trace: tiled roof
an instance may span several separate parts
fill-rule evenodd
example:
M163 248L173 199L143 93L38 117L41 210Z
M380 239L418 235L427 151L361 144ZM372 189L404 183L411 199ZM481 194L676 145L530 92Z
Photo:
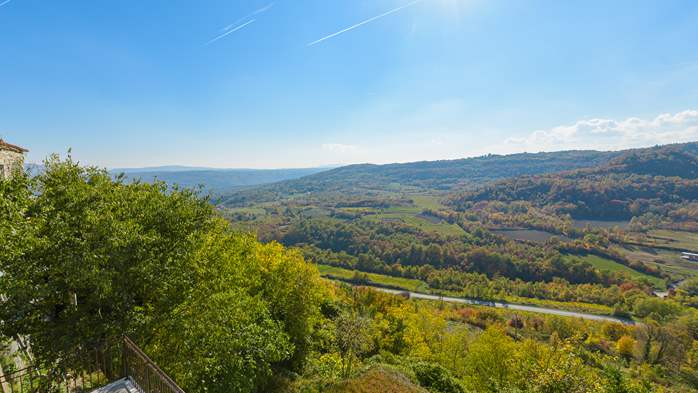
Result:
M20 153L24 153L29 151L28 150L23 148L22 147L7 143L1 139L0 140L0 150L8 150Z

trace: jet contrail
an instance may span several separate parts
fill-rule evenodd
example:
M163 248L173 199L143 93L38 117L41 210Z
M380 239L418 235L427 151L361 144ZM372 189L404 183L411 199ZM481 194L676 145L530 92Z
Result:
M251 19L245 23L238 26L225 32L225 33L219 35L208 41L205 45L209 45L218 40L234 32L239 30L252 23L255 22L255 19Z
M13 0L6 0L1 2L0 3L0 7L1 7L7 4Z
M241 18L237 19L234 23L230 24L222 29L220 31L225 32L234 27L241 22L254 16L265 12L272 8L275 4L275 2L271 2L265 6L254 11L248 14Z
M321 42L325 40L329 39L346 32L378 19L384 17L420 2L424 0L416 0L404 5L388 11L363 21L339 31L326 36L319 39L315 41L308 43L307 46L312 46Z

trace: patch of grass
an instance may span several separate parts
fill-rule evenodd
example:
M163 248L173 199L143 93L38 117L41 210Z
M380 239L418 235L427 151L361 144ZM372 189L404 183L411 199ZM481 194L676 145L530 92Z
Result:
M239 208L226 208L225 211L232 213L244 213L251 214L262 215L266 214L266 212L263 208L259 207L241 207Z
M511 303L530 305L556 309L570 311L580 312L598 315L611 315L613 312L613 308L605 305L579 302L567 302L544 299L529 298L516 296L507 296L501 300Z
M433 195L429 195L422 194L418 195L408 195L409 198L412 199L414 204L421 209L427 209L438 210L446 207L440 202L440 198Z
M416 215L412 215L404 218L405 222L411 225L414 225L424 230L437 232L449 236L458 236L464 234L463 229L457 225L445 222L435 223L426 218Z
M336 210L345 212L356 213L363 213L376 212L377 210L376 208L370 207L339 207L341 208L336 208Z
M630 260L645 263L656 267L666 272L671 276L672 280L676 281L697 275L698 273L698 264L687 261L681 258L679 251L674 251L629 245L614 245L610 249L617 252Z
M568 255L570 254L564 256L565 259L572 261L572 260L583 261L589 263L597 269L602 271L621 272L625 273L634 278L645 279L652 283L655 288L662 290L666 289L666 284L663 279L645 274L646 273L639 272L619 263L609 259L590 254L582 256L576 255Z
M436 222L420 215L425 208L415 206L399 206L386 209L379 213L371 215L365 216L364 219L376 221L400 221L406 224L417 227L421 230L435 232L447 236L458 236L464 234L464 230L457 225L448 223L444 221Z
M370 283L403 289L416 292L429 292L429 286L421 280L398 277L394 277L375 273L364 273L368 276ZM317 266L321 275L326 276L330 275L336 277L344 279L351 279L354 275L356 271L333 266L318 264Z
M326 217L330 215L331 211L327 209L325 209L321 207L309 206L302 210L301 214L305 217L309 218L313 218Z
M648 234L651 240L656 241L657 244L662 245L695 251L698 251L698 233L682 231L662 230L651 230Z
M339 393L427 393L427 390L415 384L406 376L396 371L380 366L375 366L362 373L358 376L341 382L327 389L326 392Z
M512 240L522 240L534 242L539 243L543 243L553 237L557 237L563 240L572 240L567 237L563 235L559 235L552 233L540 230L530 229L502 229L500 230L493 230L493 232L508 238Z

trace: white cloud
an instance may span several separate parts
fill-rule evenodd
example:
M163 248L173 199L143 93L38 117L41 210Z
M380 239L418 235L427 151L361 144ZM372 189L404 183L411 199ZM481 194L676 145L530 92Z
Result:
M506 139L502 150L530 151L528 152L574 149L621 149L662 144L698 141L698 110L688 110L673 114L668 113L659 115L653 119L629 118L622 120L604 119L600 118L581 120L571 125L565 125L546 130L538 130L525 137L511 138Z
M322 144L322 149L333 153L338 153L343 154L356 152L358 150L358 146L354 145L334 143L328 143L326 144Z

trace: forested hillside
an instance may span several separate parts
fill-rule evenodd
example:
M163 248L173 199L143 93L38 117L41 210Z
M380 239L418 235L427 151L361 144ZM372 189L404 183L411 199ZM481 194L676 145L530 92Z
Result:
M452 205L462 212L482 201L497 201L504 202L527 201L538 207L547 207L561 214L570 214L574 218L627 219L649 213L664 215L683 209L698 201L698 157L695 144L685 144L625 152L607 164L596 167L552 174L524 176L499 181L452 198Z
M605 164L620 154L615 152L581 151L567 151L565 152L505 155L507 156L493 155L457 160L428 161L400 164L377 165L367 164L346 166L298 179L231 193L220 197L220 204L227 206L239 206L249 203L257 203L276 200L298 194L317 193L372 194L404 190L421 191L425 190L440 191L480 184L487 181L527 174L541 174Z

